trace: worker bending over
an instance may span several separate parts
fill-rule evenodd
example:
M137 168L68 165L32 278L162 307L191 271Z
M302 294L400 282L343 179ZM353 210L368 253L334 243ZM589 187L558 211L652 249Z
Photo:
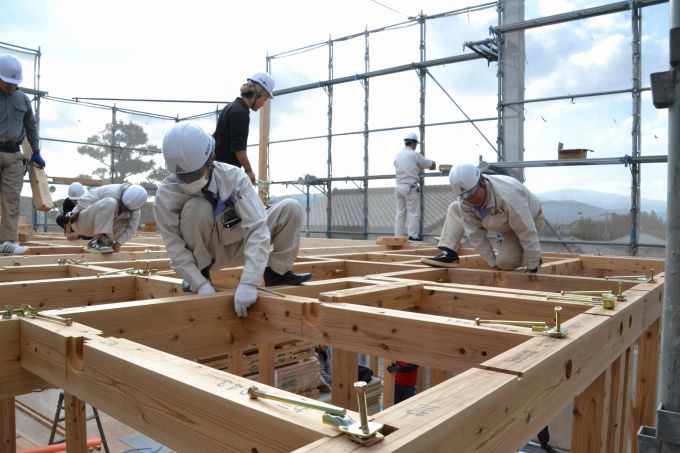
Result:
M78 203L67 217L65 228L68 239L73 240L80 236L89 236L94 238L87 245L86 251L93 253L110 253L120 251L120 246L134 236L139 226L141 215L140 210L147 200L148 195L146 189L140 185L124 183L125 184L109 184L90 190L79 199Z
M454 192L460 199L449 206L438 247L443 252L435 257L421 260L425 264L441 267L453 267L458 266L460 243L464 235L491 268L505 270L513 270L524 265L529 272L537 272L542 261L538 232L545 223L539 199L515 178L503 175L481 175L479 169L471 164L463 164L454 167L450 173L449 179ZM491 241L488 237L489 233L502 235L502 242L496 255Z
M246 152L249 132L250 116L250 111L257 111L265 105L267 101L273 97L274 81L270 74L265 72L260 72L247 79L246 83L240 87L240 96L223 108L219 115L217 125L213 134L216 144L216 156L215 160L233 165L237 167L242 167L252 183L256 184L256 178Z
M247 309L256 302L257 288L264 276L265 285L299 285L311 278L311 274L295 274L291 270L299 248L299 231L303 217L303 207L293 200L282 200L266 211L248 177L235 166L214 161L215 140L195 124L180 124L172 128L163 139L163 152L167 170L171 173L159 185L155 199L154 210L158 226L174 269L187 284L189 289L200 294L215 293L210 281L210 268L218 269L228 265L244 265L241 277L234 296L235 310L239 317L247 317Z
M408 240L421 241L420 228L420 174L424 169L435 170L436 162L426 158L415 150L419 142L416 133L408 133L404 139L404 147L395 157L394 164L396 175L395 198L396 203L395 236L399 237L404 235L404 223L407 222Z

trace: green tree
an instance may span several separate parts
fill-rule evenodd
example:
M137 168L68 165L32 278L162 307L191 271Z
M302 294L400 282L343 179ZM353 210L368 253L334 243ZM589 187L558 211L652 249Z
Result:
M79 146L77 150L80 154L89 156L103 164L95 170L94 174L103 180L108 180L112 183L123 183L132 175L146 174L147 182L152 183L161 181L167 173L164 168L156 164L150 157L162 153L157 146L148 144L148 136L141 126L132 122L126 123L122 121L116 121L114 127L113 123L106 124L105 129L98 134L87 138L88 145Z

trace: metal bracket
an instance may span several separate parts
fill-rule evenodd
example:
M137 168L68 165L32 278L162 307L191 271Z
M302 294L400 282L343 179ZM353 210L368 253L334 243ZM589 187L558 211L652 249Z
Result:
M659 442L675 445L680 450L680 413L671 411L664 409L663 404L660 404L657 410L657 427L641 426L637 433L639 453L652 453L658 451Z

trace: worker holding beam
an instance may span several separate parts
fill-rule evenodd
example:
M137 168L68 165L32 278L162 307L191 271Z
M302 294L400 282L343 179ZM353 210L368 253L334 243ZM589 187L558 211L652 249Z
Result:
M11 254L20 255L26 253L27 247L18 245L18 226L20 211L20 198L26 166L25 160L20 150L20 145L26 136L33 151L29 164L44 167L45 162L40 154L38 134L35 117L28 96L17 88L23 79L21 62L14 56L9 54L0 56L0 194L1 198L0 247L0 254Z
M458 252L464 235L491 268L503 270L513 270L524 265L531 272L537 272L542 261L538 232L544 224L544 217L539 199L534 195L519 181L513 177L502 175L482 175L479 169L471 164L462 164L454 167L448 176L455 195L460 199L449 205L438 248L442 251L437 257L423 258L422 263L439 267L456 267L459 262ZM502 235L502 241L495 255L492 242L488 237L489 233Z
M294 200L283 200L266 210L247 176L235 166L215 161L215 140L198 125L185 123L174 126L163 138L163 151L166 167L170 174L158 187L154 205L156 220L174 269L185 282L189 290L203 295L216 292L210 281L210 268L218 269L228 265L234 266L243 265L243 271L234 296L235 310L238 316L246 318L248 308L256 302L257 288L263 278L267 286L282 285L299 285L311 278L311 274L305 273L298 274L291 271L299 248L299 233L303 218L303 207Z

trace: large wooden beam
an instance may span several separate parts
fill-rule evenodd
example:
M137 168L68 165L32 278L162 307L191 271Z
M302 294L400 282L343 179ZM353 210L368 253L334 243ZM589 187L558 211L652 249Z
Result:
M53 205L46 174L44 168L39 168L31 164L28 168L29 181L33 195L34 206L36 210L46 212L52 209ZM29 140L25 137L22 143L22 151L23 155L26 159L30 159L32 154L32 148L28 141Z
M332 429L322 424L319 412L264 400L250 400L246 391L254 382L169 355L126 340L113 338L100 338L93 332L78 324L68 327L40 320L21 320L22 366L128 425L178 451L219 451L223 452L252 451L289 451L301 447L322 437L336 435ZM285 392L257 383L262 390L284 394Z
M0 266L6 267L47 264L56 264L60 261L67 261L73 264L92 262L97 264L108 261L117 261L124 260L126 261L167 258L166 251L151 251L149 252L122 252L111 254L94 254L86 253L75 255L71 254L51 255L34 255L8 256L0 257Z

